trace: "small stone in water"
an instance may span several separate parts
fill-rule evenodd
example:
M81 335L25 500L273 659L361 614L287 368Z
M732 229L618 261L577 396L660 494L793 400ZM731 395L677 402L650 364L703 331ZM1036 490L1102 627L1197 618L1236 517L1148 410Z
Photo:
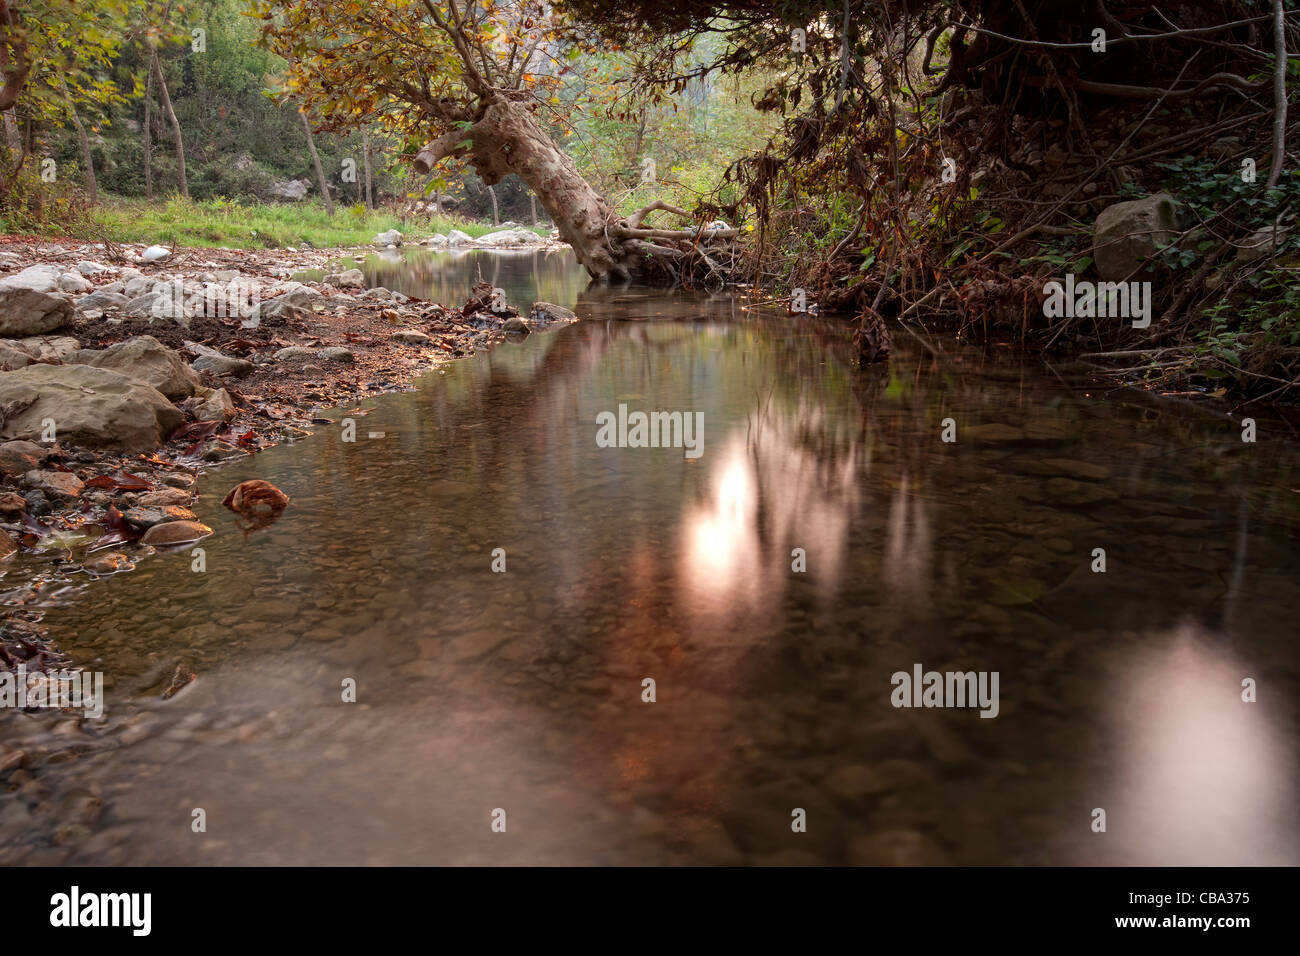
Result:
M183 520L163 523L151 526L141 539L142 544L162 547L190 543L196 541L213 533L211 528L197 521Z
M87 571L96 574L109 574L131 569L135 566L126 555L119 552L111 552L86 561L83 566Z

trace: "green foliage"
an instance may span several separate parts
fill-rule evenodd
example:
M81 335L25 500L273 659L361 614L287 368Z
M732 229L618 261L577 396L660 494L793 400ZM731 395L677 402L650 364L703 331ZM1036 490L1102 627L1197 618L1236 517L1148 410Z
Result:
M1198 269L1204 257L1218 242L1207 235L1231 232L1260 238L1278 228L1280 240L1270 256L1253 263L1230 257L1219 267L1217 280L1226 290L1220 298L1201 311L1208 325L1197 334L1197 354L1241 369L1252 349L1292 348L1300 345L1300 230L1295 229L1295 213L1300 207L1300 173L1293 171L1283 176L1277 186L1267 190L1262 181L1245 182L1235 167L1225 171L1220 164L1188 157L1164 165L1167 174L1164 187L1176 196L1194 222L1206 224L1207 237L1166 248L1160 253L1163 263L1174 270Z
M98 224L80 233L84 237L96 236L101 231L114 241L242 248L275 248L307 246L330 248L368 245L376 234L393 228L410 235L459 229L475 237L490 231L492 227L451 217L436 217L413 224L386 210L367 212L362 205L348 206L330 217L319 202L304 202L291 205L261 204L228 197L217 197L206 200L187 200L174 194L160 203L118 198L108 200L97 212Z

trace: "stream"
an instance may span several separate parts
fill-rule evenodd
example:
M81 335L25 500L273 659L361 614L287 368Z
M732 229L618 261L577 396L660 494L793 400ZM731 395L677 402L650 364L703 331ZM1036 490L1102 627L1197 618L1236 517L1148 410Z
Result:
M50 596L43 622L80 667L105 674L105 716L0 710L0 738L26 758L0 797L0 864L862 864L1295 865L1300 862L1299 728L1300 448L1262 420L1256 444L1212 407L1099 388L1073 366L897 332L889 369L857 371L846 323L751 306L737 295L591 287L567 254L415 251L364 264L369 283L458 305L480 275L523 311L536 299L574 308L583 322L509 343L426 374L413 390L330 411L313 436L207 473L195 511L213 529L198 572L189 549L145 558L137 570ZM702 415L701 455L679 447L600 447L596 417L620 408ZM895 707L893 674L927 671L998 674L996 717L973 707ZM231 486L250 477L270 480L293 498L276 524L250 530L219 503ZM160 691L178 665L198 678L168 700ZM356 442L342 441L342 419L356 421Z

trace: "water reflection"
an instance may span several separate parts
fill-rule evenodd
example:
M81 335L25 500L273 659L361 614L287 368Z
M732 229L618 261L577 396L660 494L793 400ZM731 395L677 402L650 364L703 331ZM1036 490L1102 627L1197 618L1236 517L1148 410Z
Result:
M1134 651L1117 682L1111 717L1117 724L1120 769L1110 813L1111 833L1124 842L1124 857L1132 863L1156 858L1172 865L1287 865L1296 862L1294 744L1285 737L1285 710L1244 702L1242 681L1254 670L1222 647L1221 638L1191 624Z
M61 646L111 679L107 719L86 724L0 712L4 744L22 751L24 775L0 797L0 863L1045 863L1297 862L1294 700L1300 659L1291 631L1300 603L1292 569L1300 515L1291 447L1250 455L1217 419L1132 396L1098 396L1010 357L902 339L889 371L855 372L849 338L832 323L757 314L738 298L583 287L569 264L524 256L500 260L499 286L575 308L585 321L445 367L413 393L367 401L364 429L385 432L384 441L344 444L330 429L203 479L198 516L212 527L205 575L191 574L187 555L157 556L47 612ZM918 661L933 670L998 670L1003 698L995 721L958 709L893 709L889 675ZM706 454L596 446L596 415L618 408L703 412ZM279 522L244 536L217 502L244 478L268 478L294 498ZM481 263L471 255L408 279L451 302L476 279ZM199 678L170 701L158 700L158 685L182 663ZM186 828L194 805L218 823L199 841ZM489 813L507 808L511 839L491 839ZM1241 677L1259 680L1259 703L1239 703ZM1089 813L1107 807L1109 833L1092 834ZM938 440L943 418L958 419L958 443ZM808 833L791 833L791 808L809 812ZM357 680L358 704L340 702L342 679ZM1095 547L1107 549L1108 573L1089 570ZM506 552L506 574L491 571L496 548Z

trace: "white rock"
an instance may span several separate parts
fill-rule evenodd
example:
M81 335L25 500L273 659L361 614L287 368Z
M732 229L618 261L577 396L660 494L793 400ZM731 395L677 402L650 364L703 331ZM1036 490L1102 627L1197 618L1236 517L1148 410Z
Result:
M28 267L17 273L0 279L0 288L24 290L45 293L56 291L61 270L55 265L40 264Z
M152 245L145 249L141 255L141 259L146 262L151 262L160 261L170 256L171 252L167 248L157 245Z
M58 281L58 287L60 291L71 293L82 293L91 291L94 287L88 280L78 273L73 272L69 272L62 275Z

